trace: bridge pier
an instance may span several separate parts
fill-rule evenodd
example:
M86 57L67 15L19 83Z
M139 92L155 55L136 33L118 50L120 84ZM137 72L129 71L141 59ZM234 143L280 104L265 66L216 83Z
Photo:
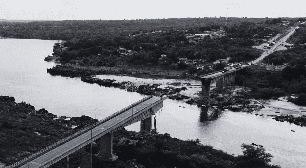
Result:
M201 109L200 118L200 122L208 121L208 105L204 105L206 106L202 106Z
M69 154L66 158L67 162L67 168L69 168Z
M213 81L209 78L207 79L203 78L201 79L202 87L202 95L206 97L209 97L210 89L211 81Z
M225 86L228 86L229 85L229 81L228 74L225 74L224 76L225 82Z
M80 152L80 163L81 161L80 166L80 168L90 168L91 166L91 160L92 162L91 158L91 154L87 152L83 149L81 149Z
M151 132L152 126L152 118L151 116L143 120L141 120L140 125L140 132L149 133Z
M231 74L230 78L231 84L234 84L235 82L235 75L233 74Z
M101 160L106 161L114 161L119 157L113 154L113 133L111 132L102 136L101 138L97 139L97 143L98 142L100 147L99 152L96 156L96 154L92 154L92 144L90 147L90 153L85 151L84 149L81 149L80 154L81 161L80 168L91 168L93 163L91 162L93 162L92 158L93 156L101 158ZM68 168L68 164L67 162L67 166Z
M216 86L217 88L221 88L221 90L224 86L224 79L225 81L224 77L219 78L216 82Z
M102 160L107 161L114 161L119 157L113 154L113 132L111 132L104 135L96 141L100 144L100 150L98 155Z

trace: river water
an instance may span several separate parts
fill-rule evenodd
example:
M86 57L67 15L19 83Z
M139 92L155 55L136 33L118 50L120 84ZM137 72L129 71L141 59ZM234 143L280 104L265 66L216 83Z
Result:
M144 97L144 96L137 93L131 93L120 89L101 87L97 85L84 83L78 78L71 78L47 75L46 69L56 65L53 63L43 62L44 57L52 53L53 45L56 41L45 40L13 39L0 39L0 95L14 96L17 102L24 101L32 105L37 109L44 108L57 115L74 116L88 115L94 118L101 119L119 110ZM306 167L306 128L274 121L269 117L259 117L254 115L243 113L236 113L229 111L225 111L220 118L215 121L200 122L200 108L173 100L165 100L163 109L157 115L157 128L159 133L169 133L171 136L186 140L198 138L202 144L209 145L233 155L243 154L240 145L244 143L248 144L253 143L263 145L274 157L271 162L287 168L296 167ZM127 129L137 131L139 130L139 122L127 127Z

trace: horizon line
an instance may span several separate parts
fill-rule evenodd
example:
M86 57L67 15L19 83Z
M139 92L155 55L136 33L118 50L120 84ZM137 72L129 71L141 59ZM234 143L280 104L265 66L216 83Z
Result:
M264 19L283 18L288 18L292 19L297 18L306 18L306 17L245 17L227 16L218 16L220 17L215 16L211 17L213 16L208 17L208 16L206 17L183 17L159 18L144 18L126 19L53 19L55 20L51 19L0 19L0 22L7 21L18 22L22 22L22 21L26 22L39 21L119 21L136 20L134 21L141 20L159 20L176 19L192 19L217 18L215 19L222 18L231 18L250 19Z

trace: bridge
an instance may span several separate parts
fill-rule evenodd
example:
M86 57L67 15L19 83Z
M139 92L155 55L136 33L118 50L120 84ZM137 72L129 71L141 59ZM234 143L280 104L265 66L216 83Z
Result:
M66 157L69 161L69 155L75 152L80 150L87 145L92 143L95 141L99 143L101 147L98 156L103 160L108 161L112 161L118 159L113 153L113 146L112 141L113 137L112 132L122 128L126 126L136 122L141 121L140 127L140 131L148 133L151 131L152 125L152 116L163 107L163 102L164 98L149 96L121 110L102 120L75 133L74 134L59 141L54 144L47 147L34 154L19 161L5 168L14 168L18 167L23 168L43 168L48 167ZM81 167L88 167L88 163L82 163L83 158L81 162ZM90 158L83 162L89 162Z
M217 82L216 83L216 87L218 88L222 88L235 82L235 77L237 73L238 72L242 69L246 68L252 64L258 64L267 56L275 51L281 44L285 43L288 38L295 32L295 30L299 28L298 26L294 27L291 27L287 34L276 42L272 48L262 53L260 57L253 61L248 63L248 65L243 65L236 67L232 67L230 70L226 71L225 70L217 71L207 74L200 76L201 81L202 85L202 95L206 97L209 97L211 83Z
M242 69L247 67L250 65L241 65L241 66L225 71L224 70L218 71L213 72L208 74L203 75L200 77L202 85L202 95L207 97L209 96L211 83L217 82L216 83L216 87L219 88L223 88L223 87L234 83L235 81L235 77L237 72Z

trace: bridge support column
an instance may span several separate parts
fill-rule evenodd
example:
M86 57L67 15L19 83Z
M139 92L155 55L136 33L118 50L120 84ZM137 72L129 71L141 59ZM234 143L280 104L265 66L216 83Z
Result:
M210 97L209 96L210 91L211 79L203 79L201 80L202 86L202 95L206 97Z
M216 81L216 87L219 88L223 89L224 85L224 77L222 77Z
M80 168L90 168L91 166L91 154L87 152L83 149L81 149L80 152L80 163L81 161L80 166Z
M224 75L224 77L225 83L224 81L226 87L227 85L228 87L229 83L228 75Z
M200 118L200 122L208 121L208 105L204 105L206 106L202 106L201 109Z
M233 74L231 74L230 77L231 84L234 84L235 82L235 75Z
M66 157L67 161L67 168L69 168L69 155Z
M98 138L98 142L100 145L100 151L98 155L102 160L107 161L113 161L117 159L119 157L113 154L113 133L111 132L109 133L108 133L103 136L99 139Z
M150 115L150 117L143 120L141 120L140 127L140 132L149 133L151 132L152 126L152 118Z

